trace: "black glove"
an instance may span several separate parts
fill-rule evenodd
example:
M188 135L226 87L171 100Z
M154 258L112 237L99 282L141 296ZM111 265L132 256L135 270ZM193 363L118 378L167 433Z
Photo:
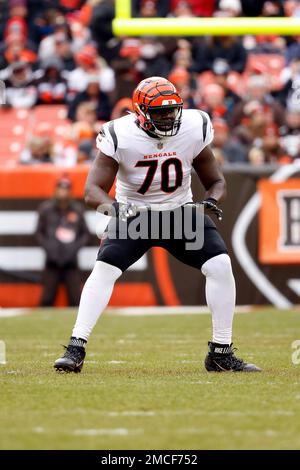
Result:
M105 215L112 217L118 218L122 221L124 222L129 218L134 216L137 215L138 209L138 208L135 204L131 203L120 203L115 201L114 203L110 204L102 204L98 206L97 211Z
M207 198L200 202L204 205L204 208L214 213L217 217L219 221L221 221L223 212L217 205L217 200L213 198Z
M115 217L119 217L121 221L125 222L129 218L137 215L138 209L136 205L132 203L124 203L114 202L112 205L115 211Z

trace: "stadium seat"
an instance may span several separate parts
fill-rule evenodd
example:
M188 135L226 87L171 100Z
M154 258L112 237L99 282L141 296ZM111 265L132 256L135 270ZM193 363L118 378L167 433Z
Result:
M66 106L62 105L39 105L34 108L34 114L36 122L45 121L45 120L56 121L65 120L67 116L67 110Z
M19 160L20 154L24 148L26 144L26 136L22 137L15 137L12 135L8 135L1 137L0 165L3 164L9 166L15 165Z
M0 155L0 165L10 165L18 163L21 152L32 135L36 134L40 135L45 134L49 135L57 141L63 141L69 136L70 122L66 117L67 113L66 106L58 105L40 105L32 109L0 109L1 138Z
M20 153L24 147L30 131L30 129L33 124L32 110L22 109L0 109L1 136L0 157L0 163L3 164L11 165L15 163L19 160Z
M34 119L37 133L47 132L54 138L60 140L64 140L68 136L68 132L70 127L70 122L67 118L67 110L66 106L60 105L40 105L35 107L34 114Z
M0 109L0 117L1 129L7 131L5 130L9 130L15 135L19 135L24 132L26 132L30 123L31 118L30 111L23 109ZM6 132L2 133L6 135Z

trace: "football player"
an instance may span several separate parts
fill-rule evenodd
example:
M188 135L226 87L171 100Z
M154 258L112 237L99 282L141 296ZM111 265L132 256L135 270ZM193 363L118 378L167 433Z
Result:
M98 155L92 165L86 182L85 199L88 206L101 211L108 208L112 216L106 230L106 237L102 241L94 268L86 282L82 292L77 319L69 343L63 356L55 361L54 367L59 371L80 372L85 358L85 348L89 337L101 314L108 304L115 282L127 268L135 262L152 246L162 246L179 260L200 270L206 278L206 299L212 315L212 340L208 342L208 352L205 359L206 371L219 372L223 371L246 372L261 371L256 365L247 363L235 356L232 341L232 326L235 303L235 284L230 261L225 244L208 212L222 219L222 211L217 203L225 196L226 183L210 148L213 137L213 128L209 117L204 111L183 109L183 100L172 83L162 77L151 77L140 82L133 94L133 106L134 112L105 124L97 138ZM159 213L174 210L175 218L170 224L173 230L180 212L188 209L194 222L199 207L192 203L191 180L192 168L196 172L206 191L204 200L200 202L206 213L203 217L204 233L203 247L196 249L188 249L186 235L179 240L171 236L167 238L160 236L144 238L130 237L128 232L120 236L122 222L127 221L126 228L139 214L139 208L150 206L148 216L155 210ZM116 200L108 194L116 177ZM180 224L189 219L182 218ZM150 221L150 216L145 220Z

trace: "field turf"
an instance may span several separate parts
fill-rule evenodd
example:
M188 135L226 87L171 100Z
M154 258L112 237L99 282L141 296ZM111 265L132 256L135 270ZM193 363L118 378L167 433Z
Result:
M5 340L7 351L7 365L0 365L0 449L283 449L300 449L300 366L292 363L292 342L300 338L300 313L267 309L235 316L234 342L239 349L237 355L257 364L264 369L263 373L249 374L242 373L208 374L202 366L210 334L210 315L186 315L120 316L109 312L103 315L90 339L86 362L81 375L56 373L51 364L62 352L61 343L65 345L75 318L75 310L36 310L25 316L0 319L0 339Z

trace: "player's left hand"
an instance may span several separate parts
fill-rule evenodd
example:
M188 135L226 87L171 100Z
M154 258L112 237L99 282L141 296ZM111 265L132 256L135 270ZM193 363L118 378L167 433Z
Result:
M113 206L115 207L116 211L116 216L120 218L121 221L125 222L129 218L137 215L138 209L136 205L132 203L114 203Z
M217 217L219 221L221 221L223 216L223 211L217 205L217 200L216 200L213 198L208 198L201 201L201 204L203 204L205 208L206 209L214 213Z

